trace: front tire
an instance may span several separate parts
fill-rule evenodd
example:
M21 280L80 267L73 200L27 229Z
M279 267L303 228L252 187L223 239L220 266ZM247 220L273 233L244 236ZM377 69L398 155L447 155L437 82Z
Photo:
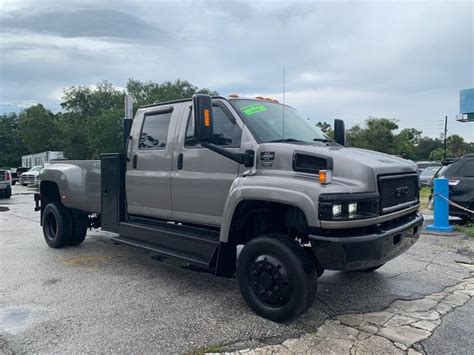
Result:
M46 243L52 248L61 248L68 244L71 239L72 233L72 216L70 210L64 206L59 202L53 202L46 205L43 214L43 232Z
M239 256L237 264L237 277L242 295L249 306L254 312L263 317L278 322L287 321L295 318L304 312L311 305L316 293L317 280L315 267L310 257L299 243L285 235L277 234L268 234L250 240L244 247Z

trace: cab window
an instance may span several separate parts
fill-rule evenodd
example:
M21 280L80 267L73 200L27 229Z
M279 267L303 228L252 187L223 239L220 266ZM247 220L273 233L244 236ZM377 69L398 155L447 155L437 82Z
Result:
M171 117L171 111L165 111L163 112L153 113L145 115L140 136L139 145L139 149L143 150L158 149L162 149L166 147L168 129Z
M224 109L218 105L213 105L213 115L214 119L213 124L214 135L212 143L222 146L227 146L236 147L240 146L240 140L241 132L233 117ZM194 136L194 122L192 109L190 111L187 124L185 140L185 146L189 147L199 145Z

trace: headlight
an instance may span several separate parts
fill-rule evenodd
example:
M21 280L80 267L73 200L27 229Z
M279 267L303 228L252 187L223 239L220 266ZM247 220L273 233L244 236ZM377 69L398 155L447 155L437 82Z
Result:
M370 194L365 194L367 195L359 194L346 195L338 194L326 194L320 195L319 202L319 219L324 220L346 220L370 218L376 217L378 215L379 207L379 198L378 194Z
M352 215L356 214L357 212L357 203L349 203L348 206L348 210L349 216Z
M333 217L337 217L341 215L342 213L342 208L341 204L334 204L332 207L332 215Z

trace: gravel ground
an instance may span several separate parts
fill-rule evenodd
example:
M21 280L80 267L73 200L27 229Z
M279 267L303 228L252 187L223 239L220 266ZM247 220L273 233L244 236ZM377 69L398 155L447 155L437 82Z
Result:
M321 325L342 315L353 313L366 313L384 310L396 300L418 299L443 290L448 286L456 285L470 276L470 270L457 262L474 263L474 241L459 235L449 237L428 235L422 235L418 243L408 252L371 274L357 273L327 272L319 279L317 299L312 308L298 319L290 323L278 324L258 317L248 308L241 297L235 280L217 278L207 273L190 270L173 261L161 262L155 257L140 250L112 243L109 233L97 231L89 232L86 241L79 246L55 250L49 248L44 241L38 221L39 213L33 211L33 190L14 185L12 200L0 200L0 352L164 352L184 352L214 345L229 351L281 343L290 338L297 338L304 334L317 331ZM460 336L474 338L472 326L459 327ZM426 346L434 353L443 348L427 339ZM467 343L463 342L455 349L444 350L460 352ZM443 323L433 335L442 336ZM472 301L456 311L472 306Z

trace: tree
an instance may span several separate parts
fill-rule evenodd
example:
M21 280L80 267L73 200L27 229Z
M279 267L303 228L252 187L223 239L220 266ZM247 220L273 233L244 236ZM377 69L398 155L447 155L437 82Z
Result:
M334 138L334 132L330 124L324 121L322 122L318 122L316 125L317 127L321 129L321 131L327 135L332 139Z
M20 138L18 123L18 115L14 113L10 114L4 114L0 116L0 167L17 167L21 165L21 156L27 152Z
M162 102L181 99L191 98L194 94L199 93L207 94L213 96L218 95L218 92L205 88L200 89L187 81L178 79L174 82L166 81L162 83L155 83L150 81L146 82L141 82L134 79L129 79L127 83L127 90L133 97L137 107L158 102Z
M467 147L464 142L463 138L457 135L452 135L447 137L447 146L448 156L451 157L455 158L459 157L467 152Z
M49 110L45 109L43 105L40 104L29 107L20 114L19 123L19 129L20 137L28 152L31 153L35 153L50 150L57 150L58 146L58 138L59 134L58 123L53 113Z
M81 86L68 88L64 92L63 101L60 105L67 111L61 115L62 141L62 145L66 156L71 159L82 159L99 158L100 153L120 151L122 139L121 122L124 115L123 109L124 97L124 92L116 88L109 82L103 81L94 86Z
M358 147L377 151L391 154L395 154L395 137L393 133L398 127L394 119L370 117L365 121L367 128L364 129L357 125L348 130L347 137L348 145L354 147Z
M429 155L428 159L434 161L439 161L443 160L444 156L444 149L442 148L438 148L434 150L429 154Z
M394 153L403 157L407 159L414 159L417 146L421 137L422 132L416 129L412 128L404 128L395 138L395 146Z
M426 136L418 139L418 144L415 151L413 159L416 160L432 160L430 157L431 153L436 150L439 149L443 150L444 155L443 143L440 139L436 138L434 139ZM439 159L434 159L437 160Z

